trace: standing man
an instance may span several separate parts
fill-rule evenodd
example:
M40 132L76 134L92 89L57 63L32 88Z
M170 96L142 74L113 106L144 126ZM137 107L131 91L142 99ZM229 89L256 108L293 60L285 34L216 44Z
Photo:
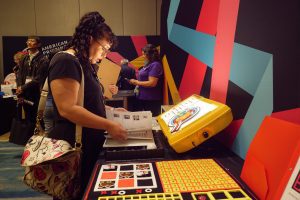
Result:
M38 105L40 96L40 92L43 86L45 80L47 76L49 62L46 56L39 50L41 46L41 42L39 37L35 36L29 36L26 43L27 47L28 54L21 61L19 67L17 82L17 92L16 92L18 96L23 98L26 100L33 102L33 106L25 103L23 106L25 113L25 119L35 124L37 112Z

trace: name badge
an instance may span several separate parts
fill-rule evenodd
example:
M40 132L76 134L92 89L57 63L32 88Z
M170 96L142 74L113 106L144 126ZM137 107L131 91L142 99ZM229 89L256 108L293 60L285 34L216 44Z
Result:
M32 78L26 78L25 83L25 84L32 81Z

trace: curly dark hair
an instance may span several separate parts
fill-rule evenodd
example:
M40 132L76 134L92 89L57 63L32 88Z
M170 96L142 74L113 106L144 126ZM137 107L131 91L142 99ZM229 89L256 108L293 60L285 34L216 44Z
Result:
M148 59L149 61L149 63L151 63L155 61L161 62L160 61L160 56L158 51L156 47L152 44L147 44L146 46L142 48L142 50Z
M116 36L115 35L112 31L110 27L105 23L105 19L101 16L99 12L90 12L86 14L81 18L79 23L75 30L75 32L71 40L66 47L66 49L71 48L72 48L76 51L76 55L79 59L81 61L84 63L88 63L89 61L89 57L90 37L91 37L98 40L101 39L105 39L111 44L112 48L116 46L117 42Z

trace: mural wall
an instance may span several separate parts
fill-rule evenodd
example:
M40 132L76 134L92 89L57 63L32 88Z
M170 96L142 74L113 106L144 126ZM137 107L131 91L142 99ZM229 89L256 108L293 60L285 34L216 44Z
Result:
M192 0L188 1L172 0L166 0L162 2L161 15L161 52L164 56L164 63L170 70L170 74L166 74L169 86L174 86L170 88L171 96L183 99L193 94L199 94L208 98L227 104L233 109L234 121L223 133L219 134L217 138L243 158L245 157L248 147L265 116L270 115L296 123L300 123L300 83L299 79L300 71L300 15L299 11L300 2L296 0L285 2L268 0L264 1L214 0Z
M147 43L155 44L153 45L158 46L160 41L159 36L117 36L118 40L118 46L114 49L107 56L109 59L118 64L122 58L126 58L130 61L132 61L132 66L138 66L143 63L143 59L140 57L142 53L141 50ZM26 48L26 44L27 36L2 36L3 45L3 49L4 71L4 76L12 72L12 68L14 67L13 56L16 52L24 50ZM44 55L49 55L52 51L56 51L62 49L72 37L68 36L42 36L41 39L42 45L41 50Z

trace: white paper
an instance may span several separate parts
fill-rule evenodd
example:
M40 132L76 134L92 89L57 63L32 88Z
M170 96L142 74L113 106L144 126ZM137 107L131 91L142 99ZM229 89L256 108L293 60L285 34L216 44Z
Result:
M140 138L143 139L150 139L153 137L152 134L152 114L150 111L132 112L126 112L118 111L107 109L106 112L106 118L110 120L118 122L127 130L128 134L128 138L132 138L136 139Z
M298 183L299 185L300 177L300 158L298 158L298 160L291 176L282 195L281 200L299 200L300 198L299 188L297 188Z
M160 125L159 124L156 119L156 117L152 117L152 130L156 131L160 131L161 129Z
M161 117L164 121L170 128L169 128L171 133L174 134L178 131L182 129L208 113L216 109L217 107L216 105L205 102L200 100L195 97L192 96L185 100L168 111L164 113L163 113Z
M1 85L1 91L8 95L12 95L13 93L12 94L13 84L9 84L7 85Z

